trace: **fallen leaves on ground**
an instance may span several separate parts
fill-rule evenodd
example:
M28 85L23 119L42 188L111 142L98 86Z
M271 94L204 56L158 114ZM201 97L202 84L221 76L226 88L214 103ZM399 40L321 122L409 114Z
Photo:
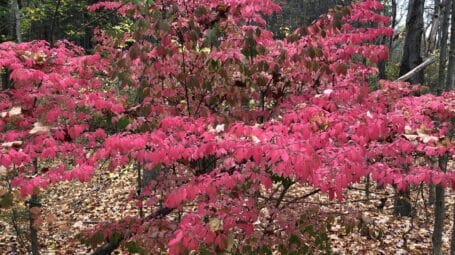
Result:
M336 217L330 229L329 236L331 240L332 254L356 254L363 255L394 254L411 254L415 255L431 253L431 237L433 225L433 207L424 202L428 197L428 189L424 188L419 192L418 187L412 193L411 201L417 208L416 213L412 220L410 217L398 217L393 215L393 196L394 192L392 188L381 189L371 186L370 201L365 200L364 184L357 184L344 191L345 201L341 202L329 200L327 194L317 193L298 202L303 206L307 204L319 204L325 211L340 215L346 215L354 211L360 215L352 232L347 233L344 225L340 221L342 217ZM125 170L117 172L97 172L92 181L87 183L71 182L62 183L52 187L42 193L42 210L34 210L34 214L40 214L43 220L40 224L40 238L42 254L88 254L93 250L77 241L76 235L85 229L90 228L99 223L120 219L126 216L138 215L138 209L133 201L127 201L136 180L135 171ZM23 254L24 250L16 236L13 227L0 217L0 250L2 254ZM452 211L455 201L455 194L451 191L446 192L446 206L447 210L443 241L443 253L448 255L452 222ZM287 193L290 199L307 194L314 190L310 187L296 186ZM214 218L210 222L211 228L218 229L220 224L218 219ZM126 254L126 252L117 250L115 254ZM361 226L357 222L364 222Z

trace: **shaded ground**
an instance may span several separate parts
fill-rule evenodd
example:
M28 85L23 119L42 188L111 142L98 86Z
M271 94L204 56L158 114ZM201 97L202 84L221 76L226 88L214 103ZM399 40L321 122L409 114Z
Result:
M354 210L358 212L358 222L363 221L363 225L356 224L352 232L346 234L346 227L336 220L332 226L329 236L332 241L332 248L333 254L430 254L431 250L431 236L433 213L433 207L425 204L423 198L428 199L428 193L426 189L418 189L413 192L412 203L417 206L417 213L413 219L396 217L392 215L393 201L393 189L378 190L373 187L370 196L371 202L364 201L365 197L363 184L359 184L345 191L346 202L340 203L333 201L329 201L326 195L318 193L298 203L303 204L317 204L336 214L349 214ZM91 248L80 243L76 238L77 233L98 223L105 221L116 220L129 215L137 215L138 211L133 202L127 202L131 187L136 180L132 170L112 173L97 173L92 182L86 183L63 183L48 190L43 195L41 215L45 218L40 227L41 250L43 254L90 254ZM25 254L25 246L16 237L13 227L5 221L5 217L0 217L0 254ZM448 254L450 241L452 212L455 200L455 194L451 191L447 191L446 206L448 212L446 216L444 239L444 254ZM303 187L293 188L289 193L290 196L297 196L311 192L313 188ZM382 209L378 209L380 199L388 197ZM117 250L116 254L125 254Z

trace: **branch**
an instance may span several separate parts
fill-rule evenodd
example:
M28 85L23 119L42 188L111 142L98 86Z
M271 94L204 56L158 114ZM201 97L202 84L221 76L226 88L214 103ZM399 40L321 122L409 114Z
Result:
M144 221L153 220L151 219L161 218L171 213L174 209L175 208L173 208L164 207L159 209L152 214L145 217Z
M322 190L318 189L316 189L312 191L311 192L304 195L300 197L297 197L293 199L288 202L287 203L287 204L297 202L299 200L307 198L311 196L320 192Z
M105 244L97 248L92 254L93 255L106 255L110 254L120 245L121 239L117 239L115 242L113 241Z
M126 238L122 236L121 238L117 238L114 240L109 241L108 243L104 244L96 249L91 255L108 255L112 253L113 251L119 247L121 242ZM154 219L161 218L167 215L173 211L175 209L171 208L164 207L159 209L153 213L144 218L142 222Z
M435 62L436 58L433 56L431 56L422 63L407 73L395 80L396 82L399 81L405 81L411 78L427 66Z

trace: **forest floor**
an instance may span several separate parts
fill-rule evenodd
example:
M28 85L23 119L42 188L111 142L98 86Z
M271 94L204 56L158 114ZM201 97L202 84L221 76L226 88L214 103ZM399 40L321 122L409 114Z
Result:
M331 242L332 254L355 254L364 255L395 254L431 254L431 237L433 225L433 207L424 203L428 198L428 188L422 189L417 188L413 191L411 200L417 209L414 217L398 217L393 215L393 192L392 188L384 189L377 189L372 186L369 201L365 200L364 184L359 184L345 191L345 202L330 201L326 194L318 193L305 199L304 203L315 204L328 210L336 211L340 214L349 214L352 210L357 211L358 219L364 223L361 228L358 224L351 233L347 233L344 226L336 221L332 223L329 235ZM39 231L41 246L41 254L90 254L91 248L80 243L76 236L82 230L93 227L97 223L121 219L126 216L137 215L138 210L133 201L127 201L131 192L130 188L135 184L135 175L133 171L110 172L98 172L91 182L86 183L72 182L62 183L53 187L42 193L42 208L40 213L43 219L40 223ZM6 212L0 209L0 254L26 254L26 241L18 238ZM443 240L444 254L448 254L452 221L452 213L455 201L455 192L446 190L446 206L447 210ZM293 190L294 193L306 194L314 189L305 187ZM378 209L380 198L388 197L382 209ZM127 254L123 251L116 251L116 254Z

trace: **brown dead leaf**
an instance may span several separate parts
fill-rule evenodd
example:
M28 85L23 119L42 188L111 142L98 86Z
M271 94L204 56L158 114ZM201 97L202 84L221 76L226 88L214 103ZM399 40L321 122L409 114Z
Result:
M46 133L50 131L50 128L47 126L43 126L40 122L36 122L35 124L34 122L34 126L33 129L30 130L29 134L34 135L32 134Z
M39 207L33 207L29 209L31 210L30 211L33 216L36 216L40 214L41 210L41 208Z
M56 215L52 213L48 213L44 218L45 221L49 223L54 223L57 219Z
M21 141L14 141L10 142L3 143L0 145L4 148L9 148L13 147L17 148L21 146L23 142Z
M8 169L5 167L1 165L0 166L0 177L5 176L8 174Z

